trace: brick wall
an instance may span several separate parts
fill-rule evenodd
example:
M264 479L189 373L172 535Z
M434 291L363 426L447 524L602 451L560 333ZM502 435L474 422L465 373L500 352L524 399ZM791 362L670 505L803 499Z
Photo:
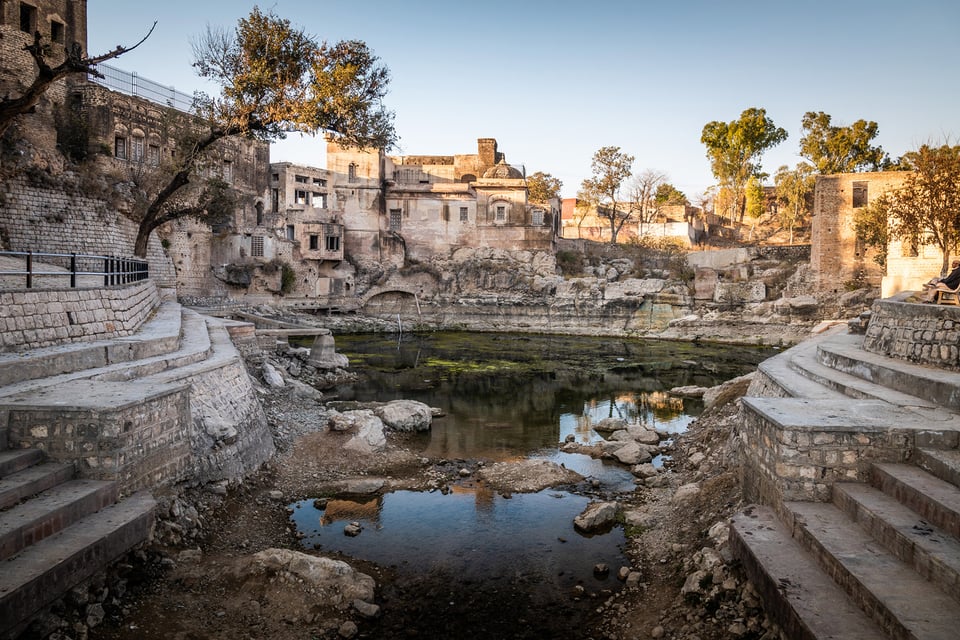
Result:
M154 282L149 280L138 283L95 289L35 290L0 291L0 351L12 351L45 347L59 344L133 335L159 303L159 293Z

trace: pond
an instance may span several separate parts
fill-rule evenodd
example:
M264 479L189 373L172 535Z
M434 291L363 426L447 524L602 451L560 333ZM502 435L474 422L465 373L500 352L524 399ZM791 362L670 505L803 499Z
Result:
M603 535L582 535L573 529L573 520L592 499L609 499L635 488L633 476L625 466L559 450L568 436L584 444L600 439L590 426L606 417L619 417L672 433L682 432L702 409L702 402L668 395L669 388L688 385L711 386L747 372L774 352L769 349L623 339L449 332L402 336L338 335L337 350L346 355L361 381L337 388L338 400L383 401L394 399L416 399L442 411L429 432L414 442L424 457L443 463L511 461L527 458L548 458L591 479L580 491L551 489L531 494L502 495L467 477L448 492L394 492L363 502L335 499L315 504L313 499L295 503L293 517L305 547L342 554L392 568L412 581L429 583L427 591L441 593L429 618L445 613L446 631L469 635L481 624L486 633L504 633L483 610L510 607L521 617L553 608L566 619L587 613L590 596L615 591L622 585L615 577L618 567L626 565L624 532L618 527ZM356 521L364 527L361 536L344 536L344 524ZM523 635L515 619L509 637L541 637ZM610 575L595 573L598 563L610 566ZM416 628L419 637L431 637L428 628ZM500 611L496 620L512 618ZM556 629L551 637L564 637Z

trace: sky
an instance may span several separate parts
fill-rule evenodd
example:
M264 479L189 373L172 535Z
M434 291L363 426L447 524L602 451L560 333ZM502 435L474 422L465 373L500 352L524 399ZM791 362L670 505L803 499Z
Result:
M561 179L563 197L574 197L583 180L591 176L591 158L600 147L615 146L634 157L633 174L656 169L693 201L715 182L700 136L705 123L734 120L748 107L763 108L776 125L788 131L789 139L762 155L762 169L772 175L781 165L797 165L802 115L810 110L830 113L833 125L848 125L860 119L877 122L880 134L873 141L895 158L925 143L960 143L960 3L955 0L805 0L593 0L487 0L470 4L455 0L363 1L267 0L258 6L290 21L321 41L363 40L390 70L392 83L384 105L393 112L400 143L391 155L447 155L477 153L477 138L495 138L508 163ZM112 65L188 93L214 90L194 75L190 42L209 25L231 29L255 4L244 0L133 2L129 0L88 0L88 50L93 55L138 41L156 20L156 31L139 48L111 61ZM307 136L272 145L271 160L325 167L323 139Z

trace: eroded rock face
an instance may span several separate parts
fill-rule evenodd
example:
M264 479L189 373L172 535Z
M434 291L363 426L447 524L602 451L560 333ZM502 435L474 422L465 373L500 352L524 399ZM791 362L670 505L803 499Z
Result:
M285 549L270 548L257 553L250 557L239 571L245 575L253 575L265 573L286 573L297 580L301 580L314 586L324 599L326 603L342 609L350 607L355 600L372 601L374 597L375 581L371 576L354 570L351 566L344 562Z

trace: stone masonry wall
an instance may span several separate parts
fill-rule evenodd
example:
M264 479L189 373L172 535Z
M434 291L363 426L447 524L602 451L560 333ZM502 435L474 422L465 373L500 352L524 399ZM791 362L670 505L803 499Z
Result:
M864 351L943 369L960 370L960 307L954 306L923 304L903 302L903 295L894 298L875 301L872 307L871 316L863 344Z
M149 316L159 303L159 294L154 282L149 280L129 285L119 285L100 289L24 290L0 292L0 352L39 348L65 343L87 341L132 335Z
M750 501L773 505L792 500L829 502L831 498L831 486L838 481L867 481L871 462L905 462L914 450L916 433L908 430L887 429L878 431L824 426L785 427L772 422L750 409L751 398L744 398L738 435L742 443L741 477L745 498Z
M121 215L104 199L88 195L90 185L85 186L79 177L66 175L48 179L50 183L42 183L43 178L29 172L26 176L10 178L0 184L0 243L5 242L9 250L54 253L75 253L128 257L132 256L137 227L133 221ZM154 233L150 240L147 257L151 276L160 286L172 287L176 284L174 266Z

